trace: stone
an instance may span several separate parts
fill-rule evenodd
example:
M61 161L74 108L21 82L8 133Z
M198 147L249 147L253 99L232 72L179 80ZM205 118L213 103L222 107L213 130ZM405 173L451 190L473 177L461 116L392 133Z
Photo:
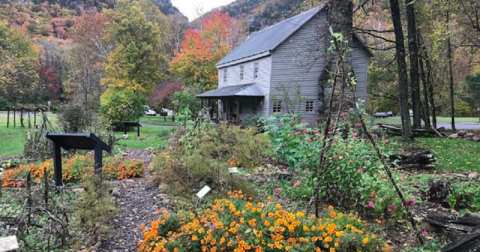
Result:
M76 193L81 193L85 191L85 189L83 188L73 188L72 191Z
M267 169L269 169L273 168L273 165L269 164L266 165Z
M457 134L453 134L448 137L448 138L453 139L458 139L459 137L459 135Z
M468 132L464 131L460 131L456 134L460 137L464 137L467 136Z
M428 232L431 232L435 233L440 231L439 227L433 225L425 221L422 221L421 224L422 228Z
M479 142L480 142L480 138L478 137L474 137L473 136L472 141Z
M473 172L469 174L468 175L469 180L470 179L474 179L478 177L479 173L478 175L478 172Z
M266 170L265 169L264 167L258 167L258 172L262 173Z
M475 135L472 133L468 133L465 137L469 139L472 139Z
M116 187L114 187L111 192L111 195L115 197L119 197L121 194L120 188Z

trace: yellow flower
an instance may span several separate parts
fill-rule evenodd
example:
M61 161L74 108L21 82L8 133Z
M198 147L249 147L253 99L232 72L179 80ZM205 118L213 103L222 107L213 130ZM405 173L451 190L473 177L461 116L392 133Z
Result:
M362 242L363 244L367 244L369 241L369 239L367 237L363 239Z
M276 204L276 208L278 209L282 209L282 206L280 204Z
M303 218L304 217L304 213L302 212L297 212L296 215L298 218Z

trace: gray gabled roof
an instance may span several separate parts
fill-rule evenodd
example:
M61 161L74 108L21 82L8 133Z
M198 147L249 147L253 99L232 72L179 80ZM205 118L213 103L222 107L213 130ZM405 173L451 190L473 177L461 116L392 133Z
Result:
M264 95L260 90L255 84L246 84L242 85L238 85L222 87L208 92L197 95L198 98L210 98L233 97L264 97Z
M270 52L274 50L285 41L299 29L324 9L325 5L322 5L285 20L272 26L254 33L244 42L219 62L218 61L217 66L225 64L234 61L253 56L267 52Z

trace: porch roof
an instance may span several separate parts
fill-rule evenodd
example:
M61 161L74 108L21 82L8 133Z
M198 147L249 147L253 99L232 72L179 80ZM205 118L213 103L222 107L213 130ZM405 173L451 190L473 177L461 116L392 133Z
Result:
M222 87L217 89L213 90L197 95L198 98L205 99L212 98L235 97L263 97L265 96L262 92L257 86L256 84L245 84L243 85L238 85Z

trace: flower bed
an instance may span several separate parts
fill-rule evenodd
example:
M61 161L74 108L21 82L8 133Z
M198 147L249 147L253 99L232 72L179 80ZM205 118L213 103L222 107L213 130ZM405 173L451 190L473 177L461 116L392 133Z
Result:
M345 214L335 211L331 206L323 212L324 218L317 219L313 216L307 216L302 212L290 212L282 209L282 205L273 203L273 199L269 197L267 203L255 203L248 199L240 192L233 191L228 199L215 200L214 204L204 209L198 209L194 212L181 212L174 214L164 211L157 220L153 221L148 227L142 226L144 238L139 244L140 251L146 252L155 251L187 251L192 252L203 251L302 251L389 251L389 247L380 236L378 227L369 225L352 214Z
M53 159L49 159L39 165L34 163L27 165L19 165L19 167L5 171L2 177L3 182L2 187L8 187L23 186L25 182L20 182L16 180L24 180L29 172L31 172L32 180L38 183L44 176L45 170L49 179L53 179L54 170L53 169ZM105 158L102 173L104 179L110 180L119 179L119 180L138 177L142 176L144 169L144 163L140 160L126 160L119 158ZM92 157L76 155L70 159L63 162L62 167L62 175L64 183L77 183L94 174L94 161Z

